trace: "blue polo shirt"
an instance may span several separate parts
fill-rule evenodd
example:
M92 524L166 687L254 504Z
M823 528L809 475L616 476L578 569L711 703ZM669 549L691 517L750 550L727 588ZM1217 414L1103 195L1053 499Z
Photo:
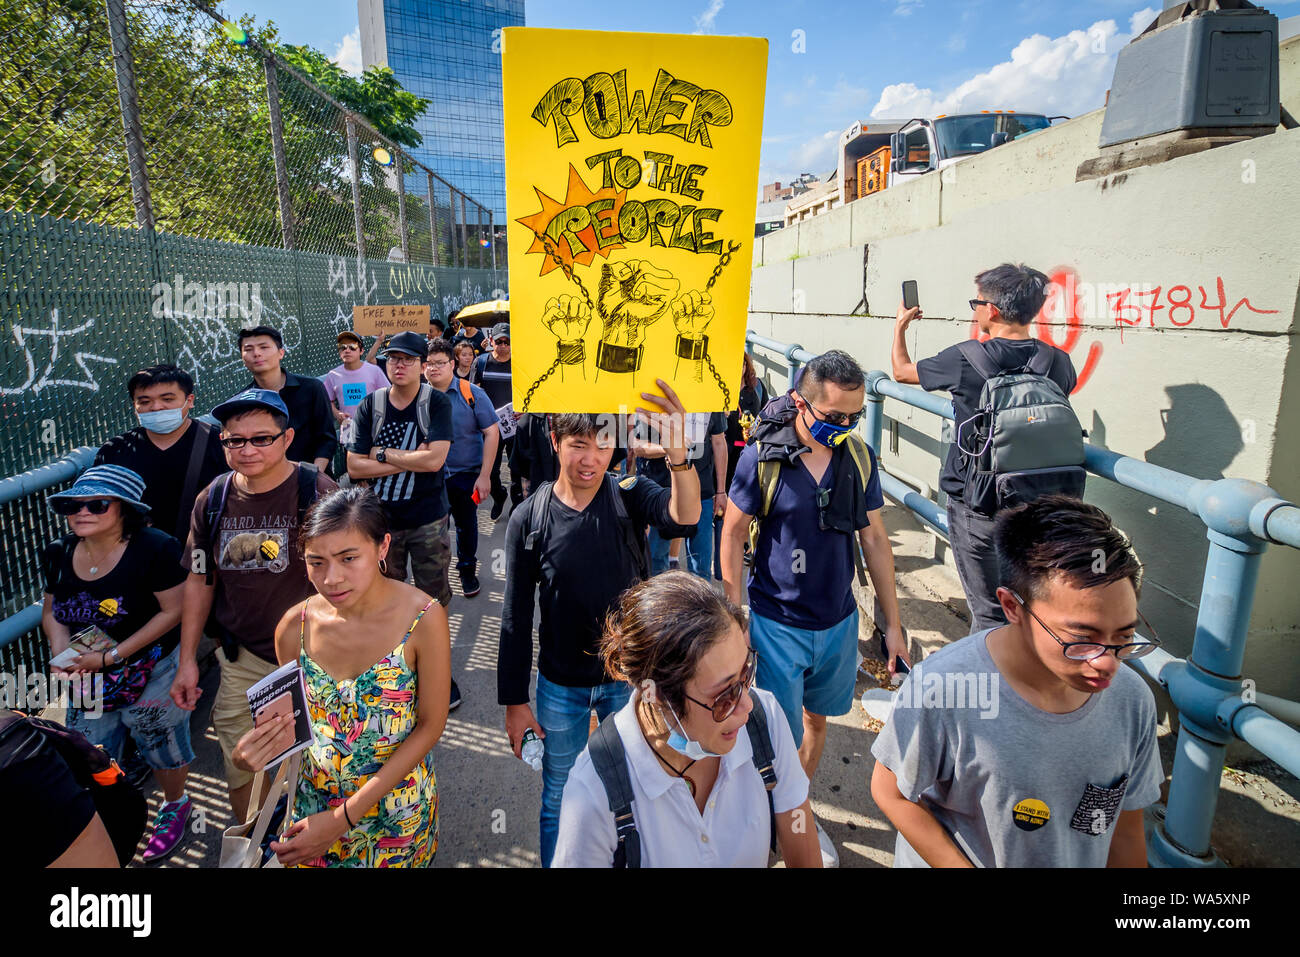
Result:
M490 400L485 391L477 385L469 385L474 402L472 409L463 396L458 381L453 379L452 386L444 392L451 399L452 412L453 440L444 468L444 474L451 475L467 471L478 472L482 465L484 445L483 429L498 422L498 418Z
M852 587L855 571L851 537L845 533L820 530L816 488L831 489L833 468L829 464L819 484L815 482L800 458L798 465L783 464L770 511L762 523L748 592L751 609L764 618L805 630L825 630L841 622L855 609ZM758 445L751 445L741 453L728 494L732 503L751 516L759 511L761 499L757 471ZM884 506L874 451L868 448L872 469L865 495L868 512Z

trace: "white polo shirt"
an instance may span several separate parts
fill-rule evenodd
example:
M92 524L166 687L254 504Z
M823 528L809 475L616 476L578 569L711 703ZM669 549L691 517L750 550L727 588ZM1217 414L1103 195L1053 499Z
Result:
M767 867L771 820L763 781L752 761L752 749L748 732L739 733L734 748L720 759L718 775L702 815L685 781L665 769L643 736L635 712L638 698L636 694L614 719L627 756L634 799L632 807L641 842L641 867ZM584 749L570 772L564 791L553 867L611 867L617 845L616 829L604 787L595 771L588 749ZM755 688L749 693L764 706L772 741L777 782L773 794L776 814L799 808L808 797L808 780L800 764L788 721L771 693Z

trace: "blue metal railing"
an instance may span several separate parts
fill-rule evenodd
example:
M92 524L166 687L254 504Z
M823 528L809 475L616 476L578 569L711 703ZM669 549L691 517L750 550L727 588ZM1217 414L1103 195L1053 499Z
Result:
M1085 467L1093 474L1192 512L1206 525L1209 545L1191 656L1184 661L1161 649L1128 664L1165 688L1180 716L1177 749L1163 825L1156 830L1147 854L1152 865L1202 867L1220 864L1209 844L1227 743L1234 737L1245 742L1300 778L1300 732L1284 723L1300 719L1299 703L1253 692L1253 683L1243 683L1241 672L1260 561L1268 542L1300 548L1300 508L1261 483L1239 479L1201 480L1092 445L1085 445ZM867 373L867 409L862 423L869 443L879 451L883 434L884 399L888 397L952 421L952 402L922 390L897 383L882 371ZM888 466L879 462L882 491L947 538L946 514L933 502L888 473ZM779 354L786 362L791 382L800 365L816 357L812 352L749 331L745 342Z

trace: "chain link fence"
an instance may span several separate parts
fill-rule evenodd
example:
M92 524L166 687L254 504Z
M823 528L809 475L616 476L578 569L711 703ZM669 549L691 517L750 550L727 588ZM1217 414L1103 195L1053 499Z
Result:
M319 376L337 364L335 336L351 326L352 306L379 303L427 304L438 317L469 303L505 295L504 251L495 244L492 213L445 181L298 71L198 0L5 0L0 10L0 288L0 475L20 474L137 425L124 386L133 372L161 361L175 362L195 377L198 410L205 411L250 382L237 348L238 329L264 322L282 331L290 371ZM7 547L0 555L0 618L10 617L41 598L39 551L63 529L44 508L45 490L0 507ZM43 642L29 634L7 649L0 637L0 668L17 656L33 665L44 660Z

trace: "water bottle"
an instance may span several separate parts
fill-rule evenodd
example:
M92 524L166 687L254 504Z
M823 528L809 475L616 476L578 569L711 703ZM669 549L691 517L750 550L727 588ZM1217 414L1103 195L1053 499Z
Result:
M540 771L542 767L542 760L544 752L544 744L531 728L526 731L522 741L521 756L523 761L536 771Z

